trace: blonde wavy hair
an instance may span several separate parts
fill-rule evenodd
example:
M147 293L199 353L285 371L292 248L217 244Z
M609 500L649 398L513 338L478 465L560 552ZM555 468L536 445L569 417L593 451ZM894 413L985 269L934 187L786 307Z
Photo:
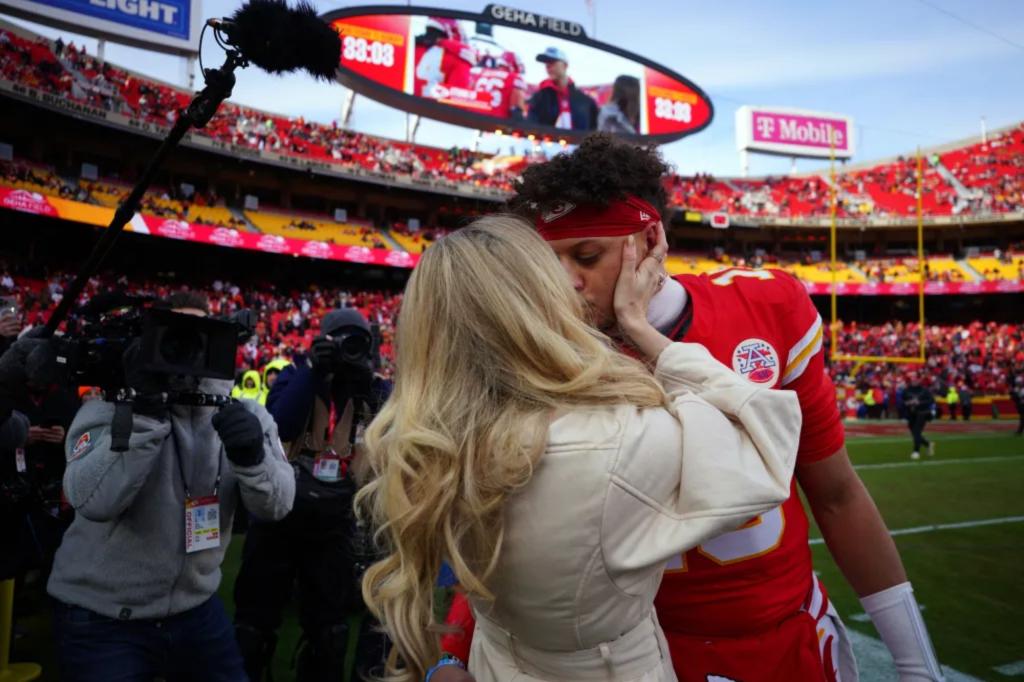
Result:
M555 413L580 407L625 404L647 407L668 405L663 390L641 363L617 352L608 338L585 322L583 305L552 251L528 223L511 216L495 214L442 238L425 252L408 282L397 325L395 390L366 432L368 481L357 496L357 508L375 526L378 543L388 555L368 569L361 584L365 601L396 643L399 661L388 666L387 679L405 682L419 681L439 657L441 628L434 618L434 584L443 559L448 561L463 589L471 595L493 600L486 581L499 560L503 534L503 507L507 496L528 483L545 444L548 427Z

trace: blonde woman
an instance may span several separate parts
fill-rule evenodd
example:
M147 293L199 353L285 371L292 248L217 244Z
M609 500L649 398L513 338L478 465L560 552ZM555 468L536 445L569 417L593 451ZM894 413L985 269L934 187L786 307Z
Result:
M659 265L652 257L637 265L633 240L626 240L623 269L614 299L621 329L655 370L615 351L609 339L586 323L583 306L552 251L527 223L492 215L438 241L421 259L407 286L397 330L397 375L393 394L366 433L370 479L357 501L375 524L388 555L369 569L362 583L365 599L396 643L401 665L389 670L392 680L419 682L441 654L434 614L433 583L443 559L450 562L477 615L470 670L478 681L597 680L667 681L676 679L651 603L668 559L773 507L787 499L801 421L797 401L790 392L764 390L744 381L695 344L671 343L646 322L646 304L659 284Z

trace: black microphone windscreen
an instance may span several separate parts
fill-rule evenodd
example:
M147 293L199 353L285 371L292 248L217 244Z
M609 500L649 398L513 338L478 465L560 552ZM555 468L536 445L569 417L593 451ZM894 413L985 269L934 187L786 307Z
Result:
M228 26L223 27L230 43L235 46L248 61L266 71L277 74L303 69L318 79L332 80L339 62L341 46L338 33L318 17L315 7L303 0L290 9L284 0L249 0L230 17Z

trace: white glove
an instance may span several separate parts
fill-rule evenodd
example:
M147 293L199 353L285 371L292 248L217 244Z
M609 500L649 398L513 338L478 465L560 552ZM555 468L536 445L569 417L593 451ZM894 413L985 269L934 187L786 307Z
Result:
M892 656L901 682L944 682L944 678L922 617L910 583L905 582L860 599L862 606L871 619Z

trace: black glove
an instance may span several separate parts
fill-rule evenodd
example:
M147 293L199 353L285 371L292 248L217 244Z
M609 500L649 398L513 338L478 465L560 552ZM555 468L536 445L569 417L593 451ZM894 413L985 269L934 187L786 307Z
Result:
M336 342L332 339L325 337L318 337L312 342L309 353L310 358L315 372L321 376L333 373L338 365L340 358L340 350Z
M260 463L264 459L263 436L263 429L259 419L239 402L233 402L220 410L212 419L212 424L223 442L228 459L234 464L240 466L253 466Z

